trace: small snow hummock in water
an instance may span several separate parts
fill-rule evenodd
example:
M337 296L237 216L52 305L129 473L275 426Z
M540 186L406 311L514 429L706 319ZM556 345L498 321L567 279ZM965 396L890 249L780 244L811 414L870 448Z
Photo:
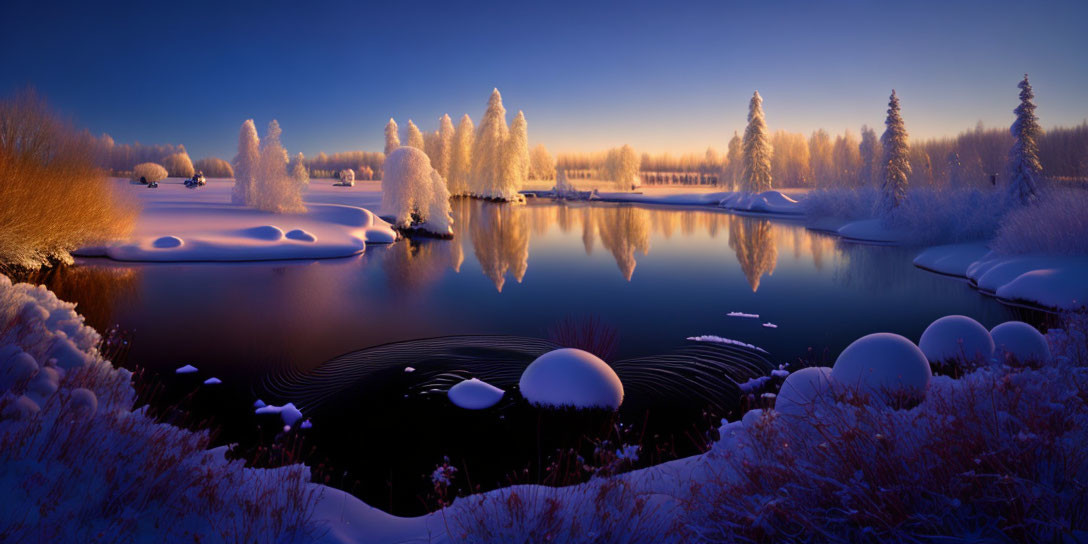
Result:
M745 393L752 393L762 388L771 377L769 376L759 376L761 377L752 378L743 383L739 384L741 391Z
M311 420L307 419L301 423L300 428L304 430L309 429L313 427Z
M217 385L222 383L223 382L219 379L215 377L213 377L206 379L203 383L206 385Z
M302 418L302 413L297 409L293 403L288 403L282 406L268 405L260 407L255 410L255 414L279 414L282 420L287 426L291 426L297 421Z
M741 312L737 311L734 311L727 314L730 317L735 317L757 319L760 317L759 314L754 314Z
M183 366L176 369L175 372L177 374L186 374L195 373L199 370L195 366L188 364Z
M739 346L759 351L764 353L768 353L767 351L760 347L747 343L735 340L714 335L703 335L699 336L688 337L687 340L701 342L708 342Z
M526 368L519 381L519 388L523 397L534 405L544 407L561 407L618 409L624 397L624 391L620 379L609 365L591 353L573 348L560 348L541 355Z
M413 368L415 367L407 366L404 370L405 373L411 373L415 371L417 369Z
M476 378L471 378L455 385L447 392L447 396L453 404L461 408L472 410L486 409L498 403L502 398L505 391Z
M778 325L771 322L766 322L761 325L765 328L770 328L774 329L778 328Z
M784 378L790 375L790 371L785 369L781 366L777 369L771 371L771 376L776 377Z
M257 399L253 404L254 408L262 408L268 405L261 399Z

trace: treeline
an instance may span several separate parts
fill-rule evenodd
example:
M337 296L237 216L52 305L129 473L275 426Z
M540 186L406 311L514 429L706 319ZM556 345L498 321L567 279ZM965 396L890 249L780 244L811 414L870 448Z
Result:
M339 171L350 169L355 172L356 179L363 180L380 179L385 155L381 152L359 151L348 151L329 154L322 152L304 162L312 177L319 178L333 178Z

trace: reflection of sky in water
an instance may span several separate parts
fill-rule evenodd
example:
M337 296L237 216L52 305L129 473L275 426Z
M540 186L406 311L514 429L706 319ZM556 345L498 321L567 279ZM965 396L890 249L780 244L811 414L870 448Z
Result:
M388 246L370 246L364 255L348 259L286 263L125 265L89 259L49 280L91 312L95 327L117 323L133 335L132 363L165 367L193 363L228 377L279 364L308 368L341 353L386 342L451 334L511 334L543 337L548 327L567 316L596 315L619 330L619 358L658 353L677 347L690 335L715 334L761 345L781 360L793 360L811 347L835 355L851 340L869 332L893 331L915 339L930 321L945 314L965 313L990 326L1012 317L1012 312L960 282L928 274L911 266L914 249L846 245L795 225L701 210L671 210L608 205L532 203L513 207L457 198L454 202L456 239L404 241ZM731 310L762 314L759 321L726 317ZM778 324L778 330L759 326L765 320Z

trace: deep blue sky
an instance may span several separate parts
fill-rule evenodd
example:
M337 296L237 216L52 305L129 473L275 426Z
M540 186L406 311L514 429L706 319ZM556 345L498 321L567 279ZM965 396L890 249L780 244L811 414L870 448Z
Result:
M183 143L193 157L233 157L239 124L253 117L261 129L273 117L282 123L285 145L293 151L382 150L382 127L391 115L403 126L410 117L424 129L434 129L442 112L480 118L491 88L499 87L510 116L521 108L529 119L530 139L557 151L592 150L627 143L646 151L700 151L711 145L722 151L733 130L742 130L749 96L757 88L764 97L769 128L807 132L822 127L834 132L882 123L890 88L899 91L907 124L913 138L953 134L982 121L988 125L1010 124L1020 76L1030 73L1044 127L1074 124L1088 117L1088 2L950 1L733 2L503 2L494 4L443 2L324 3L320 2L111 3L4 0L0 17L0 95L30 84L77 124L121 142Z

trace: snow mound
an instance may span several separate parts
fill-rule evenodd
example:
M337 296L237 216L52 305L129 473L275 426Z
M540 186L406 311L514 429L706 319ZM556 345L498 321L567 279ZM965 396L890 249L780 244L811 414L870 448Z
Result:
M288 231L285 235L285 237L292 240L307 242L316 242L317 238L313 234L306 231L302 229L295 229Z
M985 243L968 243L964 244L957 244L937 246L929 248L920 253L913 261L914 265L924 269L943 274L962 276L966 276L966 271L971 264L985 256L989 251Z
M1088 262L1077 265L1032 270L1024 273L998 288L995 293L999 298L1016 301L1020 300L1040 304L1046 307L1070 310L1082 308L1088 305Z
M751 344L736 340L715 335L702 335L698 336L688 337L686 339L690 341L705 342L717 343L742 347L762 352L763 353L768 353L765 349Z
M992 356L994 349L994 342L988 330L974 319L960 315L952 315L939 318L929 325L920 337L918 345L930 363L987 361Z
M96 395L91 391L85 388L75 388L70 394L68 408L71 412L79 417L89 418L94 416L97 411L98 405L98 401Z
M244 237L250 238L255 240L272 241L278 241L284 238L284 231L278 227L271 225L264 225L241 230L240 234Z
M488 408L498 403L504 395L505 391L476 378L472 378L461 382L451 387L447 394L451 402L458 407L471 410L479 410Z
M588 352L573 348L561 348L541 355L526 368L519 381L520 392L531 404L547 407L604 408L617 409L623 401L624 392L619 376L602 360Z
M767 328L777 329L778 325L772 322L766 322L762 324L762 327Z
M735 317L755 319L759 319L759 314L755 314L747 313L737 311L732 311L726 315L730 317Z
M183 240L176 236L168 235L156 238L152 244L153 248L162 249L167 249L180 247L184 244Z
M38 373L39 367L33 356L24 352L13 344L0 348L0 392L6 391L16 384L29 380Z
M213 377L211 377L202 382L206 385L217 385L222 383L222 382L219 378Z
M782 414L792 416L803 416L810 413L812 404L829 392L831 384L831 375L832 369L827 367L807 367L789 374L782 385L775 401L775 410Z
M293 403L288 403L281 406L269 405L258 407L255 411L256 414L278 414L285 425L291 426L303 417L301 411L297 409Z
M177 374L186 374L195 373L199 370L195 366L188 364L183 366L176 369L175 372Z
M832 369L831 377L833 382L849 389L873 395L892 404L899 400L924 398L931 376L930 365L924 353L908 339L892 333L873 333L854 341L838 357Z
M766 214L789 215L803 215L804 211L799 202L778 191L772 190L759 193L730 193L719 202L719 207L746 212Z
M1029 324L1018 321L1009 321L996 326L990 331L995 347L995 352L1001 360L1012 357L1022 362L1048 363L1051 359L1051 352L1045 337L1037 330Z
M838 235L847 240L857 242L894 245L906 242L910 238L907 233L886 226L881 218L850 222L844 225L837 230Z

